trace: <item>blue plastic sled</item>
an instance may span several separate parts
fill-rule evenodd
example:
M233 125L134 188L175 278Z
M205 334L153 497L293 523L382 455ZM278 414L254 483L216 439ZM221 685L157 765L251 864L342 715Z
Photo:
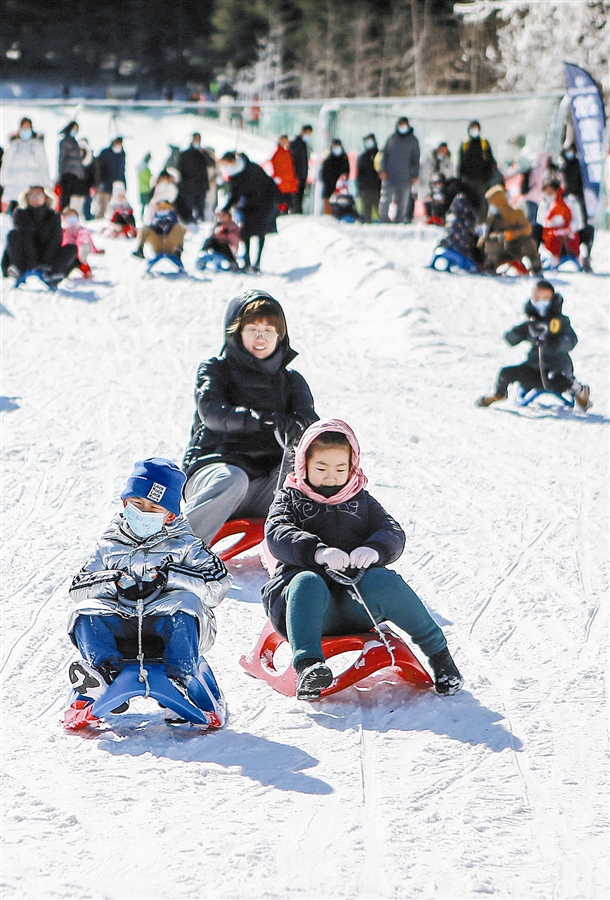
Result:
M181 274L185 273L185 269L181 259L168 253L161 253L152 258L147 265L147 273L151 273L153 269L161 260L169 260L175 268L175 272L171 273L162 273L165 274Z
M41 271L37 269L25 271L15 282L15 287L18 288L25 286L29 278L31 280L28 286L33 290L40 291L53 292L57 290L57 285L49 282L45 279Z
M580 272L584 271L580 262L577 258L568 256L562 256L556 266L551 266L549 262L543 262L543 271L573 271Z
M198 258L196 267L200 270L210 269L216 271L237 271L236 266L231 264L230 260L220 253L212 251L204 251Z
M548 396L560 401L563 406L570 408L574 408L574 398L570 395L566 395L550 391L546 391L538 389L532 389L527 392L521 388L515 396L515 402L518 406L525 407L529 406L533 401L542 396Z
M478 274L479 269L474 261L460 253L451 249L442 247L438 247L432 260L428 267L437 271L454 273L458 271L463 271L470 274Z

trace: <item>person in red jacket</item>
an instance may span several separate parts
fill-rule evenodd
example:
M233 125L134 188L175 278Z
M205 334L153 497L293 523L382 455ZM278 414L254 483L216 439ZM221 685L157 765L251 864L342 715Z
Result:
M551 255L555 264L561 257L566 256L578 258L580 249L577 233L580 223L576 221L579 211L574 209L566 202L563 189L558 181L552 180L543 188L543 198L538 211L537 221L542 227L542 242Z
M290 149L290 141L286 134L280 136L277 148L270 161L273 169L273 177L282 195L282 201L279 206L281 212L291 212L294 208L293 204L299 185Z

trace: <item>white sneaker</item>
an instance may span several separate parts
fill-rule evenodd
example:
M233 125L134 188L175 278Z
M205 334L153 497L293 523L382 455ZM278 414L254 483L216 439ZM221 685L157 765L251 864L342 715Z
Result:
M82 659L69 665L69 677L73 688L76 692L85 696L94 701L98 700L106 691L109 685L102 673Z

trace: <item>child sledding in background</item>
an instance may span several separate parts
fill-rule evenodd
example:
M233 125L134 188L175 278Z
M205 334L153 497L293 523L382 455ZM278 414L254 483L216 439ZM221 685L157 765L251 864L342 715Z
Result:
M157 202L154 216L151 222L140 229L138 246L132 255L138 258L144 259L144 248L148 243L156 256L162 254L170 256L180 262L186 230L179 221L178 216L173 206L169 201L163 200Z
M451 694L462 688L463 680L448 650L445 637L417 596L399 574L385 567L403 554L405 534L398 524L365 489L367 481L360 467L360 449L353 430L340 419L314 423L304 433L296 450L294 474L288 476L270 508L265 527L269 549L280 565L262 590L263 604L276 630L289 639L297 676L297 698L310 700L317 699L322 689L331 685L333 677L322 652L321 636L369 632L372 623L365 609L326 574L325 567L335 570L368 569L359 584L360 592L378 623L388 619L405 631L429 659L438 693Z
M112 186L112 193L108 207L106 212L106 216L110 223L109 235L115 237L124 236L128 238L134 238L137 234L135 219L131 205L127 198L125 185L119 181L115 181Z
M548 281L542 280L536 284L531 298L525 306L526 321L516 326L505 334L505 339L512 347L526 340L532 345L526 361L519 365L502 368L499 373L493 395L480 397L476 404L481 407L487 407L496 402L507 398L509 384L518 382L526 393L531 390L549 391L560 394L567 391L573 395L577 404L585 411L590 405L590 388L578 382L573 373L573 364L568 352L576 346L578 340L567 316L562 313L563 298Z
M578 259L581 252L581 246L578 234L584 227L582 212L578 203L574 197L566 197L559 181L551 180L543 187L542 198L537 214L537 224L542 227L542 243L550 256L550 264L555 267L563 257ZM588 245L582 244L583 257L588 260Z
M62 211L62 246L69 244L76 244L79 263L78 267L84 278L89 279L94 276L87 260L90 254L101 254L105 252L95 246L91 232L80 223L77 211L69 206Z
M359 221L360 217L357 210L355 197L349 191L347 176L341 175L337 181L336 187L329 200L330 210L332 216L341 221L352 222Z
M211 235L205 240L199 255L198 268L205 268L206 264L212 261L215 253L228 261L230 270L237 271L238 266L236 257L240 241L240 226L233 220L229 211L220 209L215 214L215 224Z
M478 238L476 212L476 196L473 190L464 182L455 178L447 181L445 187L445 195L448 206L445 223L445 234L439 243L440 247L446 248L460 254L478 265L483 261L483 254L477 245Z
M181 492L186 478L174 463L161 457L138 461L121 495L124 510L113 518L92 555L72 582L70 594L76 605L67 628L83 659L70 664L69 677L74 690L93 703L101 697L123 667L125 647L138 641L138 602L143 603L142 628L143 646L163 644L162 658L168 675L186 693L200 657L213 643L216 635L216 623L212 608L220 604L232 582L223 564L193 533L186 518L180 511Z

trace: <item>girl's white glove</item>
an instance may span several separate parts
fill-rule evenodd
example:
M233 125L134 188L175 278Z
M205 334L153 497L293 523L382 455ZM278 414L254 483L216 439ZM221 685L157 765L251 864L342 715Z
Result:
M325 565L334 570L341 571L348 567L350 563L350 558L347 553L337 548L330 547L326 548L321 548L316 551L314 558L316 563L321 566Z
M349 556L349 566L357 569L368 568L379 560L379 554L375 549L364 546L362 546L353 550Z

